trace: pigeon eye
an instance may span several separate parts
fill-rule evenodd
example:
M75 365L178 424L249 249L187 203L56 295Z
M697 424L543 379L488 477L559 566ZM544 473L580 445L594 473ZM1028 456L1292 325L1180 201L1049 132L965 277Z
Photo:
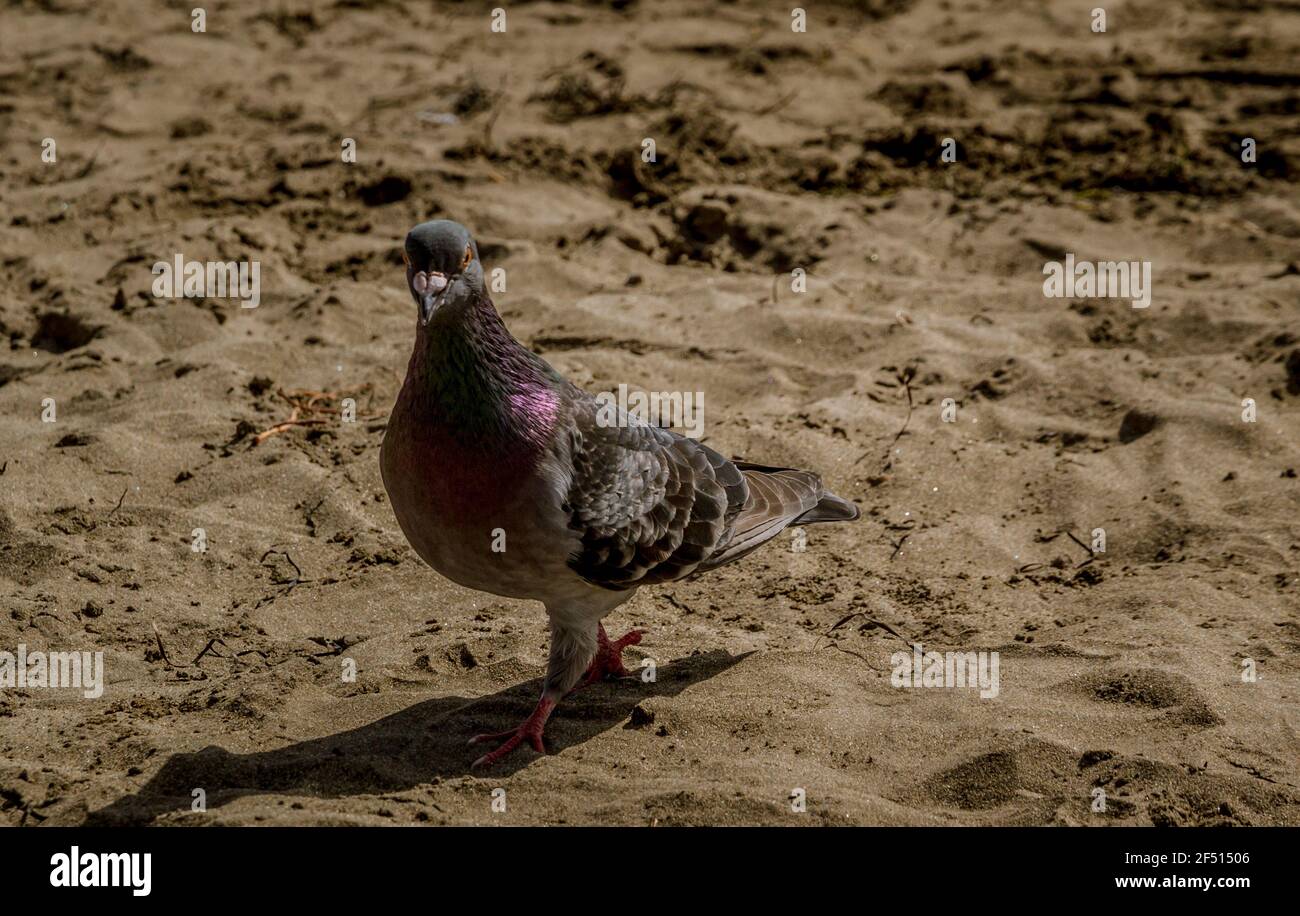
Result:
M462 261L459 268L462 271L468 267L472 260L473 255L471 247L467 245Z

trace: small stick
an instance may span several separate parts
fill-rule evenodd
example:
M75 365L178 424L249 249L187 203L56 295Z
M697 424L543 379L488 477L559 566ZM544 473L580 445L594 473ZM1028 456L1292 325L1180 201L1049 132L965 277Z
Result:
M215 656L221 658L222 656L218 652L213 651L213 647L218 643L229 648L220 637L211 639L200 653L196 656L191 665L197 665L202 658L210 652Z
M1077 544L1088 552L1091 557L1094 552L1090 546L1084 543L1071 532L1066 530L1066 534Z
M755 116L761 116L774 113L783 108L796 98L799 90L795 89L770 104L752 112Z
M277 387L276 394L293 408L289 418L254 436L249 448L255 447L269 438L295 426L320 426L329 422L328 418L341 414L341 408L317 402L324 400L339 401L346 397L365 394L368 398L367 408L373 403L374 389L373 384L367 383L356 387L335 392L306 389L285 390ZM373 420L381 415L369 409L367 413L358 416L358 420Z
M874 670L879 670L865 657L859 653L841 646L836 643L832 642L829 647L850 655L858 659Z
M823 637L829 638L830 634L850 620L859 617L883 629L906 644L911 645L909 641L891 626L862 612L854 612L844 617L832 626L824 633L819 635L818 641Z
M908 412L902 426L890 442L883 457L881 471L887 470L892 463L890 452L906 431L910 423L910 419L914 411L914 405L910 383L915 374L915 367L908 367L897 374L897 379L904 387L908 402ZM870 452L865 452L853 463L855 467Z
M103 144L101 144L92 155L87 163L73 176L73 180L77 180L87 177L94 168L98 157L103 148Z
M289 564L294 568L296 575L295 579L290 584L291 588L303 581L301 569L297 565L287 551L272 548L264 553L259 562L263 564L266 558L273 554L278 554L284 557ZM281 585L286 583L277 583Z
M157 646L161 656L164 661L172 669L177 668L171 661L168 655L159 630L156 623L153 623L152 626L156 641Z

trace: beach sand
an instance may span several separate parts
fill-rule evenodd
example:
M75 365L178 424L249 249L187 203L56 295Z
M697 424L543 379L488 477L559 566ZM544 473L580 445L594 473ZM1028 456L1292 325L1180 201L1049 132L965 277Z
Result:
M195 34L186 4L19 0L0 13L0 408L0 650L103 652L104 692L0 687L0 824L1064 824L1300 824L1300 19L1294 3L1132 2L1111 8L1105 34L1091 31L1091 3L809 3L806 33L770 3L510 4L506 32L493 33L487 6L404 2L222 3ZM549 639L542 607L460 589L425 566L405 543L379 481L378 449L415 331L399 246L411 225L440 216L464 222L507 287L493 296L512 333L585 389L703 392L705 443L729 456L820 471L830 488L863 507L858 523L813 526L698 580L641 590L605 624L647 631L626 661L655 678L580 690L552 718L545 758L524 749L489 773L471 772L470 735L512 727L536 702ZM1045 297L1043 265L1063 258L1151 262L1151 301ZM152 264L184 259L259 262L261 302L155 296ZM895 654L996 651L999 689L894 687ZM356 422L335 414L351 396Z

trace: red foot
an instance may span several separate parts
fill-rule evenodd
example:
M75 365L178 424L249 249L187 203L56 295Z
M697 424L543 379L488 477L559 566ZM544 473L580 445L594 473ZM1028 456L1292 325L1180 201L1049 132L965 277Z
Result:
M584 687L606 678L618 678L631 676L624 666L622 660L622 651L627 646L639 644L644 631L633 630L611 643L601 623L598 630L598 648L595 656L578 686Z
M546 722L555 706L555 701L543 695L534 711L517 728L494 734L480 734L470 739L470 745L505 739L503 744L474 761L472 768L488 767L494 764L512 752L526 739L536 751L543 755L547 753L543 741L543 733Z
M508 755L526 741L540 754L547 754L543 740L544 727L556 704L556 700L544 695L528 718L516 728L499 733L478 735L468 741L471 745L495 741L504 741L499 747L474 761L472 768L489 767ZM625 647L640 643L643 632L638 630L631 631L616 641L610 641L602 625L599 625L597 652L578 687L586 686L608 677L631 677L622 662L622 652Z

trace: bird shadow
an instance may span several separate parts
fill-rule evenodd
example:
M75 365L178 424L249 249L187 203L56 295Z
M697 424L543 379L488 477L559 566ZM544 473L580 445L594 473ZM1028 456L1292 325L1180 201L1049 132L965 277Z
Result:
M191 753L174 753L141 789L86 815L83 826L146 825L168 812L191 811L196 788L203 791L207 809L220 807L242 797L270 793L329 798L401 791L445 777L481 774L469 766L485 749L465 746L473 734L514 727L531 711L541 690L541 677L480 698L449 696L427 700L357 728L268 750L239 755L214 745ZM673 696L730 668L752 653L732 655L720 649L675 660L658 668L656 681L646 683L637 678L599 684L575 692L554 712L546 731L547 749L552 755L584 742L625 720L639 703L652 697ZM521 748L485 773L495 776L511 775L538 759L531 749Z

